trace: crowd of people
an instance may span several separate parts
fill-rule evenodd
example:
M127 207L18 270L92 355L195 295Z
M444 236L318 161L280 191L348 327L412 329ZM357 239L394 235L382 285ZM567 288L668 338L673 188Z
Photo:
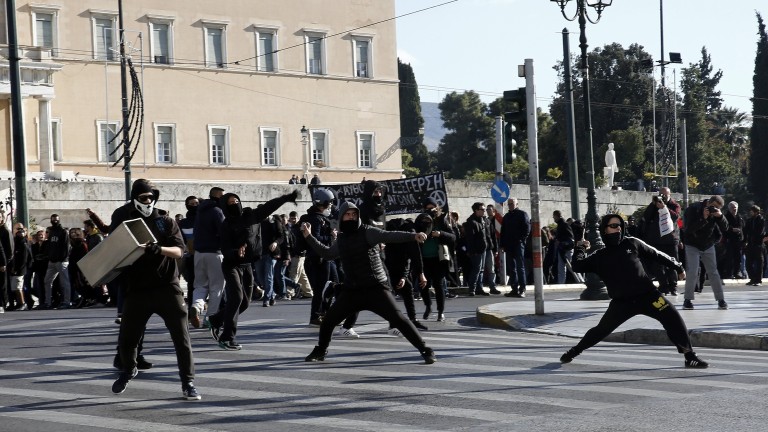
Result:
M320 327L319 341L305 361L324 361L335 328L341 337L358 338L355 323L361 309L377 313L389 322L389 334L406 338L429 364L436 362L435 352L426 345L419 332L428 330L425 320L446 321L445 300L455 297L448 287L467 287L468 296L501 295L498 285L509 285L508 297L524 297L531 277L531 220L515 198L509 198L504 215L491 204L474 202L465 221L457 211L447 212L435 198L426 198L416 218L386 216L385 186L372 180L364 180L361 202L339 202L330 189L319 186L312 189L312 204L304 213L283 207L296 201L298 190L253 207L244 207L238 195L215 186L205 198L190 196L185 199L186 216L172 218L156 206L160 192L148 179L135 180L129 202L115 210L108 225L87 208L82 228L63 228L58 214L50 216L50 226L30 234L19 224L0 231L0 277L6 310L16 310L115 306L120 329L114 366L121 371L112 391L122 393L139 370L153 367L142 355L144 331L151 314L161 315L169 331L176 351L184 398L191 400L201 399L193 383L195 371L188 328L206 329L221 349L230 351L243 349L237 338L238 317L256 300L265 308L296 298L310 298L308 324ZM664 323L689 367L707 367L694 354L679 316L666 310L654 294L675 295L684 268L691 275L686 282L683 309L693 309L694 295L703 288L703 275L708 274L719 309L727 309L721 279L749 275L751 285L760 285L765 269L765 244L768 239L760 207L751 206L746 220L738 212L738 203L731 202L723 213L724 201L719 195L690 205L683 214L667 188L660 188L640 217L630 216L626 222L618 214L604 220L600 230L610 254L613 239L648 258L618 263L637 270L637 293L626 293L611 274L602 275L616 304L609 307L605 320L561 359L566 363L603 338L612 328L637 313L650 314ZM590 258L583 224L554 211L552 227L542 228L545 283L581 282L583 271L598 271L610 257ZM106 284L92 286L79 269L77 263L127 220L141 218L158 241L141 245L145 253L128 270ZM643 296L642 307L632 298L628 307L626 297ZM397 308L396 296L403 300L405 315ZM416 300L423 301L423 314L416 311ZM180 275L187 283L187 293L182 292Z

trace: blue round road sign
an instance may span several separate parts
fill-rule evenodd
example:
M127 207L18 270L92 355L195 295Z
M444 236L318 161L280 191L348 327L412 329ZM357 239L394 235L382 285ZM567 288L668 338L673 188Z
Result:
M510 194L510 186L502 179L500 179L495 182L491 188L491 196L493 200L497 203L501 204L505 203L508 198Z

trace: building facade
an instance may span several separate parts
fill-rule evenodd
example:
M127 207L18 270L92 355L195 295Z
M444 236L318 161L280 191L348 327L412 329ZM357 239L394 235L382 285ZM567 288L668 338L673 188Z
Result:
M164 0L123 0L126 55L131 61L144 104L131 111L137 122L143 114L141 137L134 135L133 176L160 179L243 181L286 181L293 175L318 174L323 181L354 182L364 177L382 179L399 177L402 173L399 146L399 113L394 0ZM76 172L85 175L122 178L122 127L118 0L42 0L38 2L17 1L15 10L20 48L24 123L28 172ZM0 138L7 143L0 155L0 170L13 171L6 10L2 5L0 60ZM129 97L136 91L129 78L127 90Z

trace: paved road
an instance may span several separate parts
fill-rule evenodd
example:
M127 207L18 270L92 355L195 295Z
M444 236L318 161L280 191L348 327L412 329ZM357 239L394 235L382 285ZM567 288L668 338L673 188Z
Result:
M156 367L139 375L122 395L113 395L109 388L116 375L110 366L117 333L113 309L5 313L0 319L0 431L150 431L154 432L223 431L462 431L466 430L503 431L560 430L575 431L656 431L660 428L679 431L765 430L763 403L768 394L768 352L704 349L699 353L716 367L704 371L683 369L682 357L670 347L606 343L584 353L571 364L562 367L556 359L575 340L556 336L505 331L476 326L474 315L477 307L500 299L467 298L448 301L448 323L430 322L425 338L438 354L438 363L427 367L406 340L386 335L386 324L372 314L361 314L360 339L334 339L326 362L315 364L302 362L316 341L317 329L305 326L308 301L294 301L266 309L258 303L241 318L241 352L220 351L205 332L193 331L198 387L204 396L201 402L182 402L173 352L168 335L159 319L151 320L144 350Z

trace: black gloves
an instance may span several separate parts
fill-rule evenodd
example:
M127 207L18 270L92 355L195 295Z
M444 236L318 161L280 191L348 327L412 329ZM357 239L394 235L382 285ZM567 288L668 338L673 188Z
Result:
M144 253L148 255L152 255L159 256L161 253L161 246L157 243L149 243L147 244L146 244Z
M298 191L296 188L293 192L287 195L287 200L295 204L298 197Z

